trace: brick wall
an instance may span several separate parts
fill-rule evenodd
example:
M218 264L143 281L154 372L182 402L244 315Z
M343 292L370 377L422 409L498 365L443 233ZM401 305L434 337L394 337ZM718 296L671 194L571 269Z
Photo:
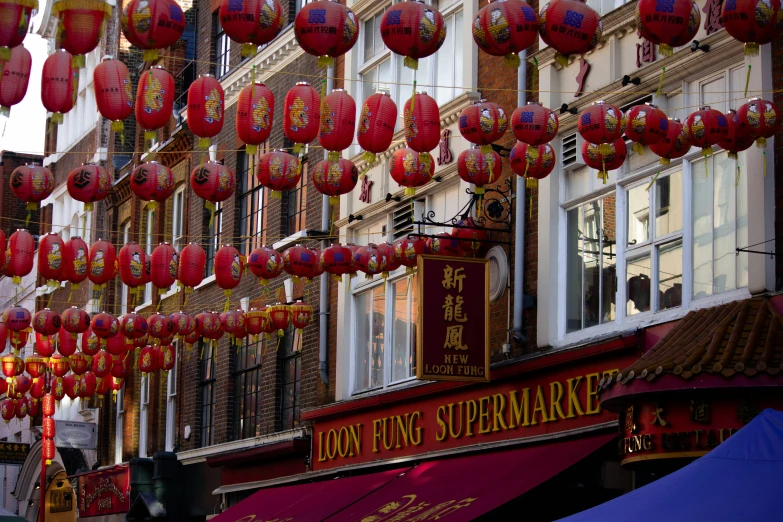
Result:
M26 203L15 196L10 189L10 181L11 173L18 167L29 163L40 165L43 159L40 155L21 154L10 151L0 151L0 161L2 165L2 183L0 187L0 226L7 239L18 228L25 228L35 235L39 233L40 210L35 211L31 214L30 223L25 227L25 221L27 214Z

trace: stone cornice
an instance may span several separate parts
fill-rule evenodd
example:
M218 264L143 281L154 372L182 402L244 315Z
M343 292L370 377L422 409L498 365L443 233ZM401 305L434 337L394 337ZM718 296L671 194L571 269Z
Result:
M388 0L383 1L373 0L358 0L350 8L359 19L363 19L382 11L386 7L392 3Z

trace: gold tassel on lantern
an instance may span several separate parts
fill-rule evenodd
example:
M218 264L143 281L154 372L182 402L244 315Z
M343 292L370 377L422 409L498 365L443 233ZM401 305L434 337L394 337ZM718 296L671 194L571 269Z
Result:
M365 151L363 155L363 160L370 165L374 163L375 163L377 157L376 154L368 151ZM359 176L362 177L365 175L364 172Z
M518 54L514 53L511 53L504 56L504 67L508 69L518 69L521 64L521 60Z
M662 56L667 56L665 57L672 56L673 54L673 47L667 44L659 44L659 51Z
M257 55L257 45L250 43L243 43L241 49L241 57L251 57Z
M334 60L333 58L329 56L323 55L324 56L319 56L318 61L318 65L320 68L324 68L333 67L334 65Z
M760 53L760 45L755 42L749 42L744 44L744 56L758 56Z
M665 75L665 69L666 71L665 65L662 69L661 75L660 75L658 87L656 92L656 96L661 96L663 83Z
M414 58L406 56L404 59L404 66L413 70L417 71L418 69L418 60Z

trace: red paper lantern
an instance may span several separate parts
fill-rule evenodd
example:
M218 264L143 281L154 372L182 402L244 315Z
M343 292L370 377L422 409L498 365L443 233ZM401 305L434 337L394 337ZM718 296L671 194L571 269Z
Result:
M0 232L0 273L4 272L6 268L7 263L9 260L6 254L7 248L7 244L5 234L1 229Z
M9 116L11 107L21 102L27 92L32 62L31 54L24 46L19 45L10 50L10 58L4 64L2 78L0 78L0 116ZM10 4L0 4L0 14L3 10L3 6L7 6ZM0 35L3 31L2 26L4 22L0 22ZM4 48L0 46L0 55Z
M144 373L150 373L155 371L158 369L159 359L155 347L148 345L141 350L138 364L139 370Z
M283 262L284 270L292 276L294 283L298 283L300 278L308 278L313 271L316 265L319 261L318 257L309 249L299 244L289 248L283 252Z
M97 378L101 379L109 375L110 370L111 366L111 354L105 351L101 351L93 357L92 364L92 372Z
M56 377L61 378L65 376L70 369L70 359L58 353L53 355L49 359L49 367L52 373Z
M285 23L282 7L278 0L243 0L239 1L223 0L220 6L219 15L221 27L232 40L242 44L241 54L243 57L256 55L257 47L269 43L280 33Z
M63 114L69 112L74 106L76 102L79 77L78 68L72 66L72 55L61 48L54 53L45 60L42 72L41 99L46 110L53 113L51 117L51 124L60 124L63 120Z
M80 382L80 386L79 397L83 399L88 399L92 397L96 392L97 386L97 378L92 372L88 371L81 376Z
M774 136L780 126L780 119L775 103L757 98L753 98L740 107L737 112L738 122L744 126L746 125L752 137L756 139L756 145L761 148L766 147L766 140Z
M36 210L39 202L50 196L54 188L55 184L54 176L49 169L41 166L33 165L25 165L16 168L11 174L10 181L10 186L11 190L16 197L26 202L28 211Z
M133 339L138 339L147 335L148 327L146 319L132 312L130 312L123 317L121 321L121 332L126 338Z
M70 357L77 349L77 339L75 334L72 334L63 329L61 329L58 335L57 352L64 357ZM47 355L38 351L43 356L47 356L51 358L52 354Z
M589 107L580 113L578 121L578 131L584 140L592 144L599 145L603 145L602 149L605 155L609 153L609 145L622 136L624 130L622 123L623 114L616 106L608 104L603 101L596 101Z
M303 330L310 324L314 310L312 306L301 301L297 301L289 307L291 318L291 322L295 329L295 333L299 335L303 335Z
M85 332L90 326L90 316L83 310L75 306L67 309L61 314L62 329L74 335Z
M411 99L407 100L404 106L404 119L405 135L407 146L411 149L429 156L429 152L437 147L440 141L440 118L438 105L434 99L425 93L416 93L413 111L411 111Z
M2 315L2 321L11 332L19 332L28 328L31 323L31 316L30 311L23 307L19 306L15 306L5 310Z
M321 267L320 263L321 251L317 248L312 248L311 251L315 257L316 261L311 272L308 275L305 280L305 284L311 282L325 273L325 270Z
M107 241L100 239L91 245L89 253L89 266L88 277L92 283L101 289L104 285L112 280L116 276L118 269L118 264L115 247Z
M105 349L107 353L117 356L125 354L127 350L126 343L126 339L124 335L122 335L122 326L121 324L119 333L113 336L106 339Z
M117 318L105 312L102 312L97 314L93 315L90 327L91 331L100 339L105 339L116 336L120 329L120 325Z
M420 187L426 185L431 179L434 173L435 165L432 157L428 154L420 154L409 148L402 148L396 150L393 154L390 164L390 173L392 177L400 186L405 187L405 195L409 197L414 197L416 187Z
M480 49L490 55L504 57L504 65L509 68L517 68L522 64L518 54L535 43L538 38L538 17L533 9L525 2L521 0L503 0L492 2L480 9L473 22L472 31L474 40Z
M161 348L159 354L159 368L165 372L171 371L174 367L176 363L176 350L174 346L169 345Z
M126 353L126 354L119 357L113 358L112 365L110 372L113 378L118 379L124 379L126 378L130 368L130 360L131 362L130 354Z
M51 14L59 19L60 28L59 35L59 44L72 55L75 67L85 67L85 54L92 51L98 46L102 33L102 29L105 21L112 14L112 5L100 0L80 0L76 2L61 1L52 3Z
M147 320L149 336L159 340L172 336L175 332L175 326L173 321L170 316L158 312L151 315Z
M83 333L81 337L81 351L88 356L92 356L96 354L100 351L100 337L96 335L93 331L91 326L88 330ZM71 354L69 357L73 355Z
M137 122L141 128L145 130L144 136L145 142L154 139L157 135L157 129L161 128L168 124L172 115L174 98L174 79L166 70L159 66L154 66L140 75L136 93L135 114ZM138 2L158 2L162 0L133 0L131 4Z
M9 353L1 358L2 364L2 369L3 373L6 377L6 381L10 383L12 378L23 372L25 367L24 362L19 356Z
M5 398L0 404L0 414L6 423L7 424L14 418L15 414L15 404L12 398Z
M38 3L34 0L4 0L0 5L0 61L6 61L11 59L11 54L13 49L21 45L26 34L31 17L31 11L38 8Z
M218 314L214 312L203 312L195 316L196 324L196 329L204 338L212 340L220 339L224 333L221 327L220 319Z
M34 262L35 244L33 238L27 230L19 229L10 236L6 253L8 259L6 267L6 275L12 276L14 284L21 284L21 278L31 273ZM9 323L9 328L14 329Z
M111 378L107 378L105 379L99 378L97 384L94 394L98 396L100 401L102 401L104 395L109 391Z
M758 56L760 45L771 43L778 35L780 31L780 13L781 5L779 0L736 0L722 3L722 10L720 18L723 26L732 37L741 42L745 43L745 56Z
M85 373L90 367L91 363L91 359L93 355L97 355L98 351L94 354L90 355L82 352L77 352L69 357L71 371L76 375L81 375Z
M226 200L234 194L236 186L236 178L233 172L227 167L219 163L209 161L194 168L191 174L190 183L191 187L197 195L206 201L205 206L214 216L215 203L221 202Z
M171 314L171 319L173 323L175 334L183 337L192 333L195 329L195 322L194 318L185 312L179 311Z
M51 461L55 458L56 452L55 441L52 439L42 439L42 456L45 460L46 466L51 465Z
M77 236L72 236L69 240L65 242L63 253L63 270L62 275L64 279L70 281L72 289L77 289L80 283L86 279L88 274L88 248L84 240Z
M312 174L313 183L317 191L330 197L330 205L334 206L339 203L339 197L350 192L355 188L358 180L358 170L354 163L347 159L340 158L336 161L328 160L324 160L319 162L313 167Z
M63 280L62 274L63 270L63 251L64 243L55 233L49 233L39 238L38 259L38 272L46 280L48 285L54 288L59 288L59 282Z
M252 83L241 90L237 98L235 126L236 133L239 139L246 144L246 154L255 155L259 145L265 142L269 137L271 133L274 117L275 100L271 90L261 83ZM260 0L244 0L244 5L255 2L260 3Z
M356 104L352 97L343 89L335 89L324 98L321 106L319 142L325 150L329 151L328 158L329 162L337 162L340 157L340 152L348 148L352 144L356 128Z
M677 0L664 3L657 0L638 0L636 12L636 24L642 38L659 45L659 50L662 56L672 56L674 47L686 45L693 39L698 31L701 20L699 6L692 0Z
M193 288L201 284L205 272L206 262L206 254L203 248L199 245L194 243L190 243L181 251L180 261L178 271L178 280L185 288L186 295L190 294Z
M158 209L158 201L163 201L170 197L175 188L174 177L172 171L167 167L155 161L152 161L141 164L132 171L130 181L131 190L142 200L152 202L148 204L148 209L153 210Z
M325 272L333 275L337 281L341 281L343 275L355 272L353 260L353 254L350 248L337 244L325 248L321 253L319 260L319 265Z
M111 121L111 130L115 132L122 132L124 128L123 120L127 119L133 112L133 96L130 73L127 67L121 60L117 60L110 57L104 57L102 61L95 69L93 75L93 81L96 103L99 111L103 117Z
M624 162L627 156L627 148L624 139L618 139L613 143L609 145L610 149L608 154L603 152L604 149L586 142L582 145L582 157L585 163L590 167L598 171L598 178L603 180L605 184L608 177L608 171L618 169Z
M508 118L504 110L498 104L484 100L480 100L462 110L458 122L459 131L466 140L476 145L480 145L485 152L492 150L488 146L492 143L502 138L508 128Z
M568 66L568 56L585 54L594 48L602 36L602 25L600 15L586 4L578 0L555 0L544 5L539 14L539 31L542 40L556 51L555 59L561 66Z
M275 250L267 246L263 246L253 250L248 258L247 267L255 276L259 278L261 285L267 286L270 280L280 275L283 270L283 256Z
M394 245L388 242L384 242L376 245L377 250L386 258L386 265L385 269L381 274L383 278L387 278L390 272L397 270L401 266L401 262L396 253Z
M93 210L93 202L103 200L107 197L110 190L112 181L110 176L106 169L98 165L92 164L85 164L70 171L67 181L67 189L69 194L73 199L85 203L85 210L89 211Z
M286 329L289 327L291 318L290 308L288 305L277 304L267 307L267 312L274 331L275 329L279 338L284 337Z
M245 330L245 317L242 310L230 310L219 314L219 318L221 327L224 331L233 335Z
M47 418L43 419L42 428L43 437L46 439L53 439L56 434L56 420L47 415Z
M371 243L365 246L359 247L354 256L354 261L360 271L364 272L366 279L373 279L374 275L379 274L386 271L386 256L376 248L376 245Z
M712 146L717 144L728 136L728 123L726 118L722 113L707 106L703 106L697 111L689 115L686 120L684 126L692 144L702 148L702 156L706 157L712 154ZM742 106L738 112L741 123L742 121Z
M210 139L221 132L224 121L224 91L219 81L212 74L205 74L200 76L188 87L187 106L187 112L188 126L193 133L200 138L198 144L200 148L208 148L210 144Z
M149 344L150 337L147 334L143 335L143 336L133 340L133 347L136 348L141 348Z
M313 141L318 135L320 128L320 107L321 101L318 92L309 84L305 82L298 82L286 95L283 111L284 115L284 136L295 144L293 152L297 154L304 152L305 146Z
M132 0L124 6L120 18L123 33L129 42L133 45L144 50L143 58L145 62L155 61L158 57L158 50L172 45L179 40L185 30L185 19L181 7L173 0Z
M734 110L729 110L728 114L726 114L729 130L727 137L722 141L718 145L728 152L728 157L736 160L738 152L746 150L753 144L753 136L749 131L746 124L739 122L738 113Z
M513 171L518 175L526 179L526 186L532 188L537 187L538 180L543 179L551 173L555 165L555 153L549 143L537 146L530 146L524 142L519 142L513 147L509 157L510 165Z
M391 144L395 130L398 113L397 107L389 94L380 92L372 95L363 103L357 134L358 143L365 151L363 159L368 163L374 163L378 154L386 151Z
M55 401L53 395L47 394L42 397L42 414L46 417L52 417L55 413Z
M225 295L230 296L233 289L237 287L241 281L245 263L245 257L240 255L239 251L235 247L228 245L224 245L216 252L214 260L214 271L216 282L218 287L224 290Z
M29 393L31 400L31 404L39 405L39 401L45 396L45 379L35 379L30 389ZM45 371L46 363L44 363L44 369L41 371ZM38 411L37 410L33 416L37 416Z
M465 219L460 219L456 224L451 233L451 236L458 240L460 252L472 256L476 254L481 247L482 243L486 241L487 237L487 232L485 228L479 226L470 216Z
M61 325L61 320L59 314L48 308L45 309L38 312L33 316L32 325L33 329L38 333L44 336L50 336L59 332Z
M26 346L29 335L29 330L24 330L17 332L11 331L11 337L10 342L14 351L18 352Z
M30 355L26 357L25 363L25 367L28 374L33 378L33 383L37 382L39 377L44 374L47 368L47 358L39 356Z
M24 397L20 397L16 402L15 414L17 418L21 420L27 416L28 410L28 400Z
M270 189L272 198L277 199L281 199L281 192L295 189L300 180L301 176L301 164L299 158L280 150L263 154L260 159L257 175L260 184Z
M165 293L176 281L178 269L178 256L176 250L168 243L163 243L156 246L151 255L151 281L154 286L159 289L159 294Z
M428 252L426 239L418 236L411 235L397 240L394 244L395 252L397 258L400 262L402 266L406 266L406 273L412 274L417 265L417 260L419 255L430 253Z
M254 342L256 342L255 338L263 332L265 313L255 308L251 308L245 315L245 331L250 335L254 336ZM268 322L268 317L266 319Z
M419 0L395 3L386 10L381 20L381 36L386 46L395 53L404 56L404 65L414 70L418 69L418 60L434 54L442 45L446 37L446 27L444 19L439 11Z
M35 351L42 357L47 358L54 354L55 350L55 342L52 338L36 333L35 347ZM57 336L62 337L64 331L60 330L62 331ZM5 348L5 342L3 342L3 351Z
M464 151L458 156L458 172L461 179L467 183L471 183L475 185L474 193L482 197L485 192L484 185L491 183L500 179L502 168L502 160L498 153L493 151L485 152L479 148L472 148Z
M626 115L626 120L625 133L628 138L635 142L633 148L634 152L641 155L644 151L644 147L659 143L665 139L667 134L669 122L664 112L654 105L646 103L643 105L638 105L630 108Z
M119 256L119 272L121 281L132 290L130 291L136 298L139 292L139 288L145 284L144 271L145 273L146 255L144 249L135 242L129 242L120 249Z
M559 121L555 112L548 108L543 107L539 102L528 102L526 106L517 108L512 115L512 126L513 132L517 140L534 146L542 145L551 141L557 134L559 126Z
M322 0L307 3L297 14L294 23L295 37L301 48L308 54L319 57L318 63L321 68L335 65L333 58L343 55L352 48L358 39L359 31L358 22L353 12L347 7L335 1Z

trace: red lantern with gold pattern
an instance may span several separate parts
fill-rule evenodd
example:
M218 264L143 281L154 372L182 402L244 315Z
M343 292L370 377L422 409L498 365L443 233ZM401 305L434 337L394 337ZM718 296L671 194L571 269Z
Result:
M334 206L339 203L339 197L352 191L356 186L358 179L358 169L351 160L340 158L337 160L324 160L317 163L312 170L312 179L316 190L322 194L330 197L330 205Z
M95 395L98 396L99 400L102 401L104 395L109 392L110 386L111 378L104 378L106 379L99 378L97 384L95 391Z
M63 311L61 318L62 328L66 331L74 335L85 332L90 326L90 316L83 310L75 306L73 306Z
M719 111L712 109L708 106L703 106L697 111L689 115L684 123L684 127L690 139L692 145L697 146L702 148L702 156L706 157L712 154L712 146L717 144L728 136L728 123L726 117ZM742 106L738 112L741 122L742 120Z
M502 138L508 128L508 117L502 107L495 103L484 100L480 100L462 110L458 122L458 128L463 137L469 142L482 147L482 151L488 152L492 149L487 146Z
M198 196L206 201L206 206L214 215L215 204L226 200L234 195L236 184L236 178L234 174L228 167L216 162L209 161L195 167L191 173L190 182L191 187Z
M70 281L72 289L77 289L80 283L87 279L88 273L88 248L83 239L77 236L72 236L69 240L65 242L63 254L63 271L62 275L64 279Z
M31 314L26 308L19 306L15 306L5 310L2 315L2 321L8 328L11 332L18 332L27 329L31 323Z
M129 353L127 353L119 357L114 357L112 361L112 365L110 373L113 377L119 379L123 379L127 377L130 367L131 358Z
M113 336L106 339L105 350L109 354L117 356L125 354L127 350L126 339L124 335L122 335L122 326L120 326L120 332Z
M77 352L69 357L70 363L70 368L73 374L80 375L84 374L90 367L91 361L92 356L81 352ZM93 355L97 355L98 351L97 353Z
M91 331L99 338L103 340L116 335L120 329L120 325L118 319L109 313L103 312L93 315L90 327Z
M267 313L270 319L272 326L277 332L278 337L281 338L285 335L285 331L289 327L291 319L290 306L278 303L272 306L267 307Z
M283 252L283 265L286 272L291 275L294 282L298 283L300 278L308 278L313 271L316 265L319 261L317 256L309 249L299 244L289 248Z
M343 55L353 47L359 37L359 28L358 21L354 13L346 6L335 1L327 0L307 2L297 14L294 23L294 31L295 37L300 46L306 53L318 57L319 67L334 66L334 58Z
M460 219L452 230L451 236L459 241L459 245L460 253L472 256L476 254L488 237L486 229L478 225L470 216L465 219Z
M140 353L139 356L138 366L140 371L144 373L150 373L156 371L158 368L159 359L155 347L148 345L143 348Z
M754 56L759 54L760 45L771 43L779 34L781 27L780 13L781 5L779 0L735 0L722 3L722 9L720 17L721 22L728 34L738 41L745 43L744 51L746 56Z
M145 62L155 61L158 57L158 49L166 48L176 43L183 34L185 27L185 19L182 9L175 0L132 0L124 5L120 18L123 33L131 44L144 50L143 58Z
M4 356L0 359L2 366L2 371L6 378L6 381L10 383L12 378L20 374L24 371L25 367L24 361L19 356L9 353Z
M21 102L26 94L28 88L31 69L32 60L30 52L22 45L19 45L10 50L10 58L5 62L2 77L0 80L0 116L9 116L11 107ZM0 4L0 13L1 13L8 4ZM0 21L0 33L3 32L2 26L5 22ZM0 47L0 54L2 54L3 47Z
M130 179L130 185L131 189L140 199L150 202L146 208L153 210L157 209L159 201L163 201L170 197L175 188L173 173L169 168L155 161L149 161L138 166L132 171Z
M96 333L92 331L92 325L88 330L83 333L81 337L81 344L80 344L82 352L87 355L92 356L96 354L100 351L100 337L96 335Z
M288 307L289 309L291 317L291 322L295 329L295 333L299 335L303 335L303 330L310 324L314 310L312 306L300 301L298 301Z
M202 282L205 271L206 263L206 253L203 248L199 244L191 243L182 249L181 253L177 277L179 281L185 288L186 295L192 292L192 288L196 287Z
M38 10L38 2L35 0L4 0L0 5L0 62L10 60L13 49L21 45L27 33L28 26L31 19L31 13L33 9Z
M161 339L169 337L175 333L175 327L173 321L170 316L157 312L147 317L148 331L148 335L156 339Z
M64 243L59 236L53 233L49 233L39 238L38 261L37 265L39 274L47 281L48 286L59 289L60 283L63 279L62 275L63 269L63 251Z
M70 196L74 199L85 203L85 210L89 211L93 210L93 202L104 200L108 195L111 188L112 179L106 169L98 165L92 164L84 164L70 171L67 181L67 189Z
M348 148L352 144L356 128L356 104L352 97L343 89L335 89L323 99L321 107L319 142L325 150L329 151L328 158L329 162L337 162L340 157L340 152Z
M116 397L117 393L121 390L124 385L124 378L111 377L111 379L107 379L109 382L109 386L112 391L112 394Z
M34 263L35 243L30 233L23 229L19 229L10 236L6 253L7 261L5 273L13 278L13 284L21 284L21 278L31 273ZM11 324L7 325L13 330L14 329Z
M746 150L752 146L754 141L752 135L749 131L746 124L740 123L737 111L731 109L726 115L729 130L727 137L717 145L728 152L728 157L736 160L739 152Z
M42 434L45 439L53 439L56 434L56 423L55 419L51 418L51 416L47 416L43 421L42 426Z
M608 177L608 171L618 169L624 162L627 156L627 148L624 140L620 138L610 145L610 149L608 154L603 153L601 147L585 142L583 143L582 152L583 161L590 167L598 171L598 176L605 184Z
M254 155L258 152L258 147L268 139L271 133L274 117L275 100L272 91L262 83L256 82L244 87L240 92L237 98L235 125L237 137L246 144L246 154ZM244 0L244 6L252 2L263 3L259 0Z
M16 197L26 202L28 211L35 210L38 208L38 202L49 197L54 189L55 183L54 177L49 169L41 166L33 165L25 165L16 168L11 174L10 179L10 186L11 190Z
M30 355L25 359L25 365L27 373L32 377L34 383L38 381L40 376L46 372L48 360L45 357Z
M263 286L267 286L270 280L280 275L283 270L283 258L281 254L275 250L267 246L263 246L253 250L248 258L247 265L248 269L257 277Z
M91 245L89 255L89 266L88 277L93 284L101 287L110 281L116 276L118 269L118 264L115 247L107 241L100 239Z
M701 19L699 6L692 0L680 0L663 2L659 0L639 0L636 9L636 24L642 38L658 45L661 55L670 57L673 53L673 48L687 45L697 34Z
M97 386L97 379L93 372L87 371L81 376L80 383L79 397L83 399L88 399L92 397L96 392Z
M337 281L342 281L342 275L354 272L353 267L354 265L352 251L344 246L337 244L327 247L322 251L319 259L319 263L321 267L325 272L333 275Z
M146 259L146 255L144 250L140 245L135 242L129 242L122 246L119 253L119 273L121 281L131 289L131 294L136 295L140 292L137 290L145 284L145 279L144 275Z
M51 9L51 14L59 19L60 27L59 42L62 47L73 55L74 66L81 68L85 66L85 54L89 53L97 47L101 37L104 21L112 14L112 6L101 0L80 0L76 2L61 0L53 3Z
M485 192L484 185L497 181L500 177L502 169L502 160L498 153L493 151L485 152L479 148L473 148L463 151L458 158L458 171L460 178L464 181L475 185L474 193L482 197Z
M206 149L210 144L210 139L220 133L223 127L224 119L224 91L219 81L212 74L202 74L188 87L187 106L187 121L189 129L199 138L198 147Z
M174 79L166 70L159 66L153 66L148 71L144 71L140 76L136 91L135 116L140 127L145 130L144 136L145 142L155 138L158 130L168 124L172 115L174 99ZM143 2L151 0L132 0Z
M206 339L216 340L223 336L223 332L220 321L219 314L214 312L203 312L196 315L195 319L196 323L196 331L200 333Z
M430 151L436 148L440 141L440 118L439 109L436 101L426 93L417 93L412 99L408 99L404 106L404 133L408 147L429 157Z
M182 311L171 313L171 319L174 325L174 331L176 335L182 336L186 336L192 333L195 329L195 321L192 316Z
M283 191L287 191L295 189L301 178L301 163L298 158L281 150L276 150L262 155L259 161L257 176L260 184L272 191L270 195L272 199L280 199Z
M230 38L242 45L241 53L242 57L255 56L258 46L264 45L270 42L280 33L285 23L282 7L278 0L243 0L239 1L223 0L220 5L219 14L221 27Z
M58 335L57 352L64 357L70 357L77 349L77 338L76 334L72 334L63 329L61 329ZM42 356L47 356L40 352ZM50 353L49 357L53 357ZM97 343L97 337L96 339L96 345Z
M508 68L518 68L521 63L519 53L534 44L538 38L538 17L533 9L524 0L502 0L489 3L479 10L473 22L472 28L473 38L479 48L491 56L504 56L504 65Z
M409 68L417 70L419 60L434 54L442 45L446 37L447 28L442 14L436 9L420 0L399 2L394 4L387 9L382 17L380 31L384 44L396 54L404 56L404 65Z
M265 313L256 308L252 308L247 312L245 314L245 331L254 338L253 342L256 342L257 336L263 332L265 316ZM268 322L268 317L266 319Z
M394 242L395 253L402 266L406 266L406 273L412 274L417 265L417 260L419 255L428 254L427 243L426 239L418 236L410 235Z
M401 148L394 152L390 162L390 173L392 177L400 186L405 187L405 195L412 198L416 192L416 188L426 185L431 179L434 173L435 165L432 157L428 154L421 154L409 148Z
M42 357L47 358L54 354L55 350L55 340L47 336L43 336L40 334L36 333L35 347L35 351ZM58 337L62 337L62 330L58 335ZM3 351L5 346L5 342L3 342Z
M387 242L383 242L376 245L377 250L386 258L386 265L385 269L381 274L383 278L388 277L389 273L395 271L401 266L401 262L397 255L393 244Z
M55 441L52 439L42 439L42 457L45 461L46 465L51 465L51 461L55 458L56 452Z
M585 3L578 0L555 0L544 5L539 14L539 32L542 40L556 51L555 61L563 66L568 66L568 56L585 54L596 46L602 35L602 25L600 15Z
M516 174L526 179L526 187L536 188L538 180L543 179L551 173L555 165L555 154L549 143L537 146L531 146L522 142L518 142L512 149L509 155L509 162L512 169Z
M53 355L49 359L49 367L53 375L59 378L63 378L70 369L70 358L62 356L62 355L58 353Z
M234 246L224 245L217 252L214 259L214 272L217 285L229 296L232 290L238 286L241 281L244 269L245 259Z
M109 375L111 367L111 354L105 351L101 351L93 357L92 364L92 372L97 378L101 379Z
M219 316L221 327L224 331L232 335L244 330L245 326L245 316L242 310L230 310L219 314Z
M165 372L171 371L174 367L176 363L176 351L175 346L169 345L161 348L159 354L159 368Z
M382 252L378 250L375 244L372 243L358 248L354 255L354 262L360 271L364 272L366 279L373 279L374 275L380 274L386 271L386 256Z
M20 420L26 417L28 413L28 402L26 397L22 397L16 400L15 409L15 416Z
M320 128L320 111L321 99L317 91L309 84L305 82L298 82L286 95L283 111L284 117L284 136L294 143L294 155L304 152L305 146L313 141L318 135Z
M54 397L50 394L45 394L42 398L42 414L46 417L52 417L55 413L55 402Z
M599 145L604 154L608 154L610 146L612 143L623 135L624 129L622 123L623 115L619 108L600 100L595 102L579 114L578 123L578 132L587 143Z
M60 48L45 60L42 72L41 99L46 110L53 113L51 117L51 124L60 124L63 120L63 114L69 112L74 106L76 102L79 78L78 68L73 66L71 54Z
M111 130L115 132L122 132L124 128L123 120L127 119L133 112L133 94L130 74L128 68L122 61L106 56L95 69L93 75L93 82L96 102L98 110L103 117L111 121Z
M5 398L0 404L0 414L4 420L7 425L14 417L15 415L15 405L14 400L10 398ZM52 441L52 448L54 445L54 441Z
M140 316L133 312L124 315L121 321L121 332L127 339L138 339L147 335L148 329L148 325L147 321L144 317Z
M29 394L31 399L31 403L38 405L40 400L44 397L46 391L45 388L45 379L38 378L34 378L33 383L30 389ZM44 363L44 369L41 371L45 371L46 363Z
M638 154L643 154L645 146L649 146L661 142L666 138L669 122L665 113L656 106L646 102L644 105L638 105L630 108L626 114L626 118L625 135L634 142L633 151Z
M776 105L772 102L756 98L752 98L738 109L737 113L738 121L741 125L746 126L752 137L756 139L756 146L762 148L766 146L766 140L774 136L780 126L780 119Z
M154 286L159 289L159 294L163 294L175 283L177 276L179 259L176 251L172 245L168 243L163 243L156 246L151 255L151 281Z
M313 270L309 273L305 280L305 283L309 283L311 282L325 273L324 269L321 267L320 263L321 251L317 248L312 248L311 251L315 257L316 261L314 264Z
M512 115L511 119L513 132L517 140L531 145L536 146L548 143L557 135L559 124L559 120L555 112L548 108L544 107L539 102L528 102L526 106L517 108Z
M390 146L394 135L398 112L397 106L388 93L379 92L370 96L363 104L357 131L357 139L359 144L365 152L363 159L370 164L375 163L376 155L386 151Z
M61 318L56 312L48 308L46 308L34 314L32 321L32 326L34 331L44 336L51 336L56 334L60 331L61 325Z

